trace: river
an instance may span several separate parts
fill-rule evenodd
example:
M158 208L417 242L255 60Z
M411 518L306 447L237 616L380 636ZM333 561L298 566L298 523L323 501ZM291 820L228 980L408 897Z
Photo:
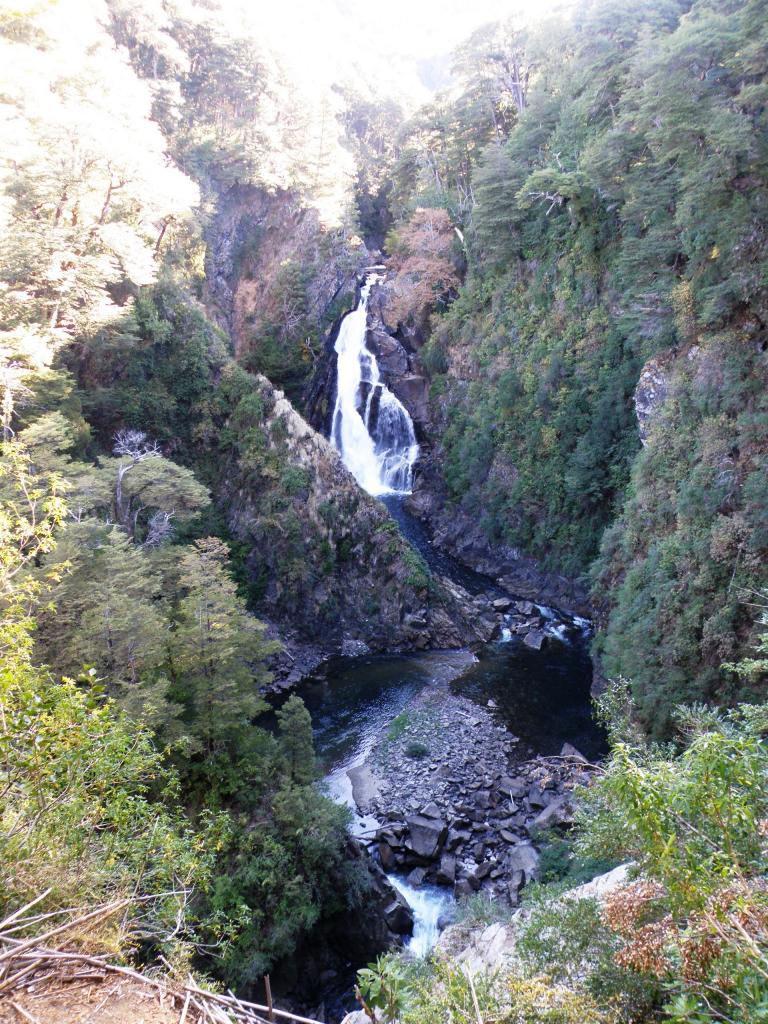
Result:
M547 642L540 650L531 649L509 628L502 628L500 638L476 651L441 651L335 659L297 689L312 717L316 750L329 796L355 810L349 771L363 762L386 727L426 686L443 685L493 712L495 719L518 738L517 753L521 758L558 753L567 741L592 760L606 752L605 737L591 715L590 693L592 668L589 652L590 624L541 605L538 609ZM338 391L331 435L346 464L364 488L383 500L403 535L418 549L433 572L453 580L473 595L503 595L494 581L472 571L433 547L423 525L407 512L402 502L410 487L412 467L419 453L409 413L381 382L375 358L366 346L366 316L370 278L365 281L358 307L344 319L336 346L338 357ZM438 937L440 917L452 901L452 891L434 886L413 887L403 877L389 876L415 912L414 934L408 946L415 955L426 955ZM351 830L363 839L370 838L377 823L356 813ZM349 1003L346 994L338 1004Z
M336 660L299 690L313 718L316 748L330 795L356 812L350 770L364 761L382 732L424 686L442 683L494 712L496 719L518 737L520 755L558 754L566 741L593 759L604 751L604 739L591 717L590 692L592 669L588 651L589 623L564 616L554 609L538 606L547 642L539 651L529 648L510 626L502 629L500 639L470 656L468 652L439 652ZM431 571L458 584L472 595L505 596L492 579L473 572L433 546L423 525L405 510L404 499L411 489L413 467L420 454L410 413L383 382L374 352L368 346L368 302L371 288L382 280L377 268L365 276L357 305L343 320L336 340L337 384L331 439L360 486L383 501L404 537L421 553ZM416 931L411 945L415 952L426 953L436 937L439 907L445 902L444 894L412 890L402 878L395 883L416 912ZM352 829L358 836L369 837L377 822L355 813Z
M306 681L298 690L312 715L316 750L330 796L355 811L349 770L363 762L381 733L425 686L441 684L487 708L493 708L495 718L519 738L520 757L558 753L567 741L592 760L606 753L605 736L592 718L590 695L592 668L589 652L589 625L583 619L575 621L546 606L539 606L547 622L548 642L539 652L526 646L521 637L509 637L485 645L471 656L468 652L442 651L334 659L314 679ZM430 886L416 891L401 878L391 879L415 912L415 930L409 948L419 956L427 953L438 937L438 921L452 899L449 891ZM434 568L476 593L487 590L490 582L439 552L439 562L430 558ZM402 498L387 502L407 536L426 554L424 529L402 508ZM378 823L355 813L351 831L368 839Z

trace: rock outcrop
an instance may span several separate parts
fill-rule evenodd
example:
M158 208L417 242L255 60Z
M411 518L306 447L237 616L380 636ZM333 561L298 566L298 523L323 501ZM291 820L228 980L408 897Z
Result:
M487 639L496 623L481 616L464 590L447 580L434 576L402 536L383 505L363 492L345 467L336 449L298 414L284 395L261 377L248 404L256 416L224 474L218 497L232 536L248 550L244 561L255 587L259 587L258 613L284 628L289 649L295 636L300 660L312 659L307 644L322 656L354 652L460 647ZM292 650L279 666L282 676L291 677L295 655Z
M670 386L669 373L659 358L653 358L647 361L641 371L634 393L634 403L640 439L643 445L647 444L650 427L659 409L667 399Z
M204 300L209 312L231 338L235 356L246 353L249 335L256 334L275 314L275 302L280 303L280 270L292 262L301 266L306 292L307 312L310 320L320 324L334 304L354 293L358 270L369 262L369 254L359 239L353 243L325 229L321 223L317 210L302 203L296 193L278 190L273 192L257 186L236 184L217 196L215 211L206 231L207 251Z
M409 331L389 322L387 316L387 281L373 287L369 298L367 346L375 354L383 381L399 399L411 415L419 438L423 437L429 421L429 384L418 354L418 350L424 339L418 332Z
M406 708L403 731L395 738L383 736L365 764L366 785L352 787L360 811L382 822L371 845L384 870L408 874L409 883L417 887L426 882L451 887L457 897L481 890L506 904L517 905L521 888L539 876L539 841L543 832L571 826L574 810L571 793L575 785L588 779L592 768L580 753L567 744L558 758L540 757L524 761L517 751L519 741L494 721L491 712L439 687L429 687Z
M717 358L703 347L694 343L680 354L669 353L649 359L642 368L633 396L640 440L643 446L647 446L652 428L667 403L675 394L675 380L682 373L698 381L700 387L708 387L722 375L722 369Z
M552 604L570 614L591 617L592 611L586 590L580 583L565 575L544 571L536 560L526 555L519 549L490 539L477 516L447 503L434 456L427 449L417 465L414 481L414 492L406 500L406 508L425 523L436 547L449 553L460 562L480 573L495 578L504 589L523 598Z
M500 921L485 925L468 926L464 924L449 925L440 936L436 949L439 956L460 964L472 975L509 970L514 968L515 960L516 934L520 926L528 919L530 912L525 910L516 910L508 921ZM563 894L559 899L568 900L595 899L602 902L610 893L626 884L632 864L624 864Z

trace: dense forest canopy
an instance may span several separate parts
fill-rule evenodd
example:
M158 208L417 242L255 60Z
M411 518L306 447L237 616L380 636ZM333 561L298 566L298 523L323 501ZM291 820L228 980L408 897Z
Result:
M268 52L251 39L229 35L210 6L54 3L1 12L3 169L0 322L3 408L2 541L2 900L4 907L47 889L52 907L97 901L114 892L177 893L142 905L142 930L157 943L182 912L181 950L216 949L217 969L234 984L258 977L323 914L345 904L340 892L355 891L342 857L346 814L317 793L311 741L297 747L297 735L307 735L308 717L299 700L286 706L277 736L251 725L264 706L258 687L270 678L265 660L281 646L247 608L231 557L231 540L211 503L211 443L220 444L237 371L251 395L254 445L260 444L257 382L233 365L225 337L207 318L201 303L205 248L202 232L214 193L236 180L321 201L333 164L306 125L317 126Z
M335 323L352 306L361 269L384 259L388 275L379 313L430 384L420 477L447 517L478 524L491 547L514 552L590 591L599 675L624 680L633 697L632 727L666 742L685 702L731 707L764 700L768 513L768 2L757 0L592 0L542 12L447 4L435 40L392 57L398 12L339 3L327 15L328 59L318 43L318 9L293 31L297 8L289 3L262 27L260 10L208 0L20 0L0 8L0 392L2 411L0 485L0 914L46 891L44 910L98 902L119 893L140 898L135 917L115 924L111 944L197 965L228 985L248 986L293 952L319 922L366 905L368 876L347 854L347 814L319 791L308 711L291 696L271 730L254 725L287 640L332 637L395 647L415 620L440 638L470 635L467 614L297 413L322 406ZM622 737L600 792L623 809L627 856L657 857L661 833L643 831L654 786L695 815L673 783L675 751ZM721 737L723 774L740 758L759 777L763 723L757 711L687 719L691 750L681 763L700 780L698 729ZM675 823L665 816L667 886L679 922L698 911ZM759 876L760 850L739 832L744 879ZM593 847L620 845L603 821L596 808ZM695 1004L683 1021L729 1020ZM720 860L706 865L713 900ZM765 810L747 803L750 829Z
M585 4L563 22L524 26L514 20L478 31L455 55L461 85L407 122L394 166L392 204L404 226L423 207L445 208L462 237L454 259L469 265L465 281L450 309L436 317L422 358L431 370L439 460L448 500L482 519L488 536L534 554L557 571L590 575L601 624L598 643L607 673L631 680L648 726L663 733L668 710L681 698L732 701L737 693L759 693L720 668L756 640L751 594L765 583L766 177L765 4L674 3ZM656 395L639 439L636 409L650 390ZM417 322L424 310L417 302L407 315ZM448 281L432 276L436 297Z

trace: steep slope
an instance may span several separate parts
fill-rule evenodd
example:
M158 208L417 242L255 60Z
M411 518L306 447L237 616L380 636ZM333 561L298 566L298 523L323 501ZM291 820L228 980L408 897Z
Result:
M436 540L479 568L508 577L510 588L543 593L565 604L591 599L600 627L597 643L605 672L631 680L646 727L665 735L676 699L701 699L724 703L765 693L766 678L735 676L727 665L745 655L761 634L753 595L768 584L766 536L766 265L768 153L765 128L766 32L763 5L754 1L729 3L727 13L705 2L634 5L588 3L538 31L513 21L478 32L457 55L460 86L421 112L405 129L400 157L392 168L392 206L401 217L390 237L394 292L413 296L389 315L400 338L427 322L429 338L417 354L431 377L426 451L411 504L430 521ZM448 211L455 266L469 266L458 294L447 287L450 269L435 270L440 251L421 226L440 224ZM512 66L520 70L516 88L507 73Z
M278 618L289 634L310 640L326 653L454 647L488 637L489 625L479 621L463 594L447 581L435 578L399 533L384 506L361 491L333 446L298 415L286 398L262 377L253 379L235 371L223 384L229 411L221 435L233 438L231 445L222 449L228 460L220 481L220 498L232 534L245 546L245 565L259 592L258 609ZM237 384L248 390L234 391Z
M304 403L306 385L323 349L326 333L336 319L353 306L358 273L370 260L362 241L345 225L330 228L322 224L318 211L295 190L270 190L258 185L215 186L212 195L214 208L205 229L207 248L203 299L211 317L229 335L234 356L243 367L266 376L300 406Z
M281 670L293 679L324 655L344 651L424 648L466 644L488 633L465 600L433 577L389 522L385 510L361 492L332 449L300 418L308 381L326 348L333 323L353 305L359 272L370 259L349 215L351 188L336 141L318 142L311 110L281 74L280 58L250 37L220 38L215 20L194 5L175 15L142 8L138 15L116 0L111 4L114 34L128 47L134 67L156 95L154 114L165 130L171 151L199 182L204 201L200 225L205 257L196 264L198 295L209 318L222 330L228 355L221 352L221 337L195 313L197 336L205 350L195 370L203 389L168 428L167 442L206 479L229 536L236 541L236 556L253 608L270 619L292 648ZM146 373L169 380L166 366L189 351L188 296L157 290L140 330L154 352ZM130 373L112 361L99 372L124 381ZM181 85L172 108L168 107L167 92L175 82ZM121 395L123 408L142 402L134 387L130 401ZM328 218L328 195L336 196L335 218ZM274 101L285 107L285 118L274 120ZM181 48L175 64L164 56L170 48ZM258 144L265 137L272 143L266 150ZM180 383L168 382L173 395Z

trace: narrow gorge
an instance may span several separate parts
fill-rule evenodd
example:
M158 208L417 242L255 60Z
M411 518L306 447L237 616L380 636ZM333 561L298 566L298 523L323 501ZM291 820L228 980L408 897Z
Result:
M405 507L419 450L409 412L382 381L375 350L368 344L376 317L368 308L371 289L382 282L379 273L364 271L356 307L342 318L335 338L336 378L331 386L335 399L330 438L361 488L383 500L393 523L423 559L426 569L445 584L486 623L486 640L455 651L338 658L296 689L313 716L316 749L330 795L352 812L351 832L361 848L385 873L376 888L388 943L401 944L414 956L426 957L454 916L456 900L476 893L503 906L518 906L521 886L538 878L540 835L573 820L572 791L606 749L604 734L591 718L590 620L522 599L435 548L425 530ZM351 978L372 956L361 934L364 959L331 957L332 967L319 972L314 982L305 975L300 997L313 996L349 1010L354 1006Z
M253 5L242 0L17 0L0 8L0 1023L50 1024L640 1024L757 1024L768 1003L768 0L521 0L394 0L377 12L342 0Z

